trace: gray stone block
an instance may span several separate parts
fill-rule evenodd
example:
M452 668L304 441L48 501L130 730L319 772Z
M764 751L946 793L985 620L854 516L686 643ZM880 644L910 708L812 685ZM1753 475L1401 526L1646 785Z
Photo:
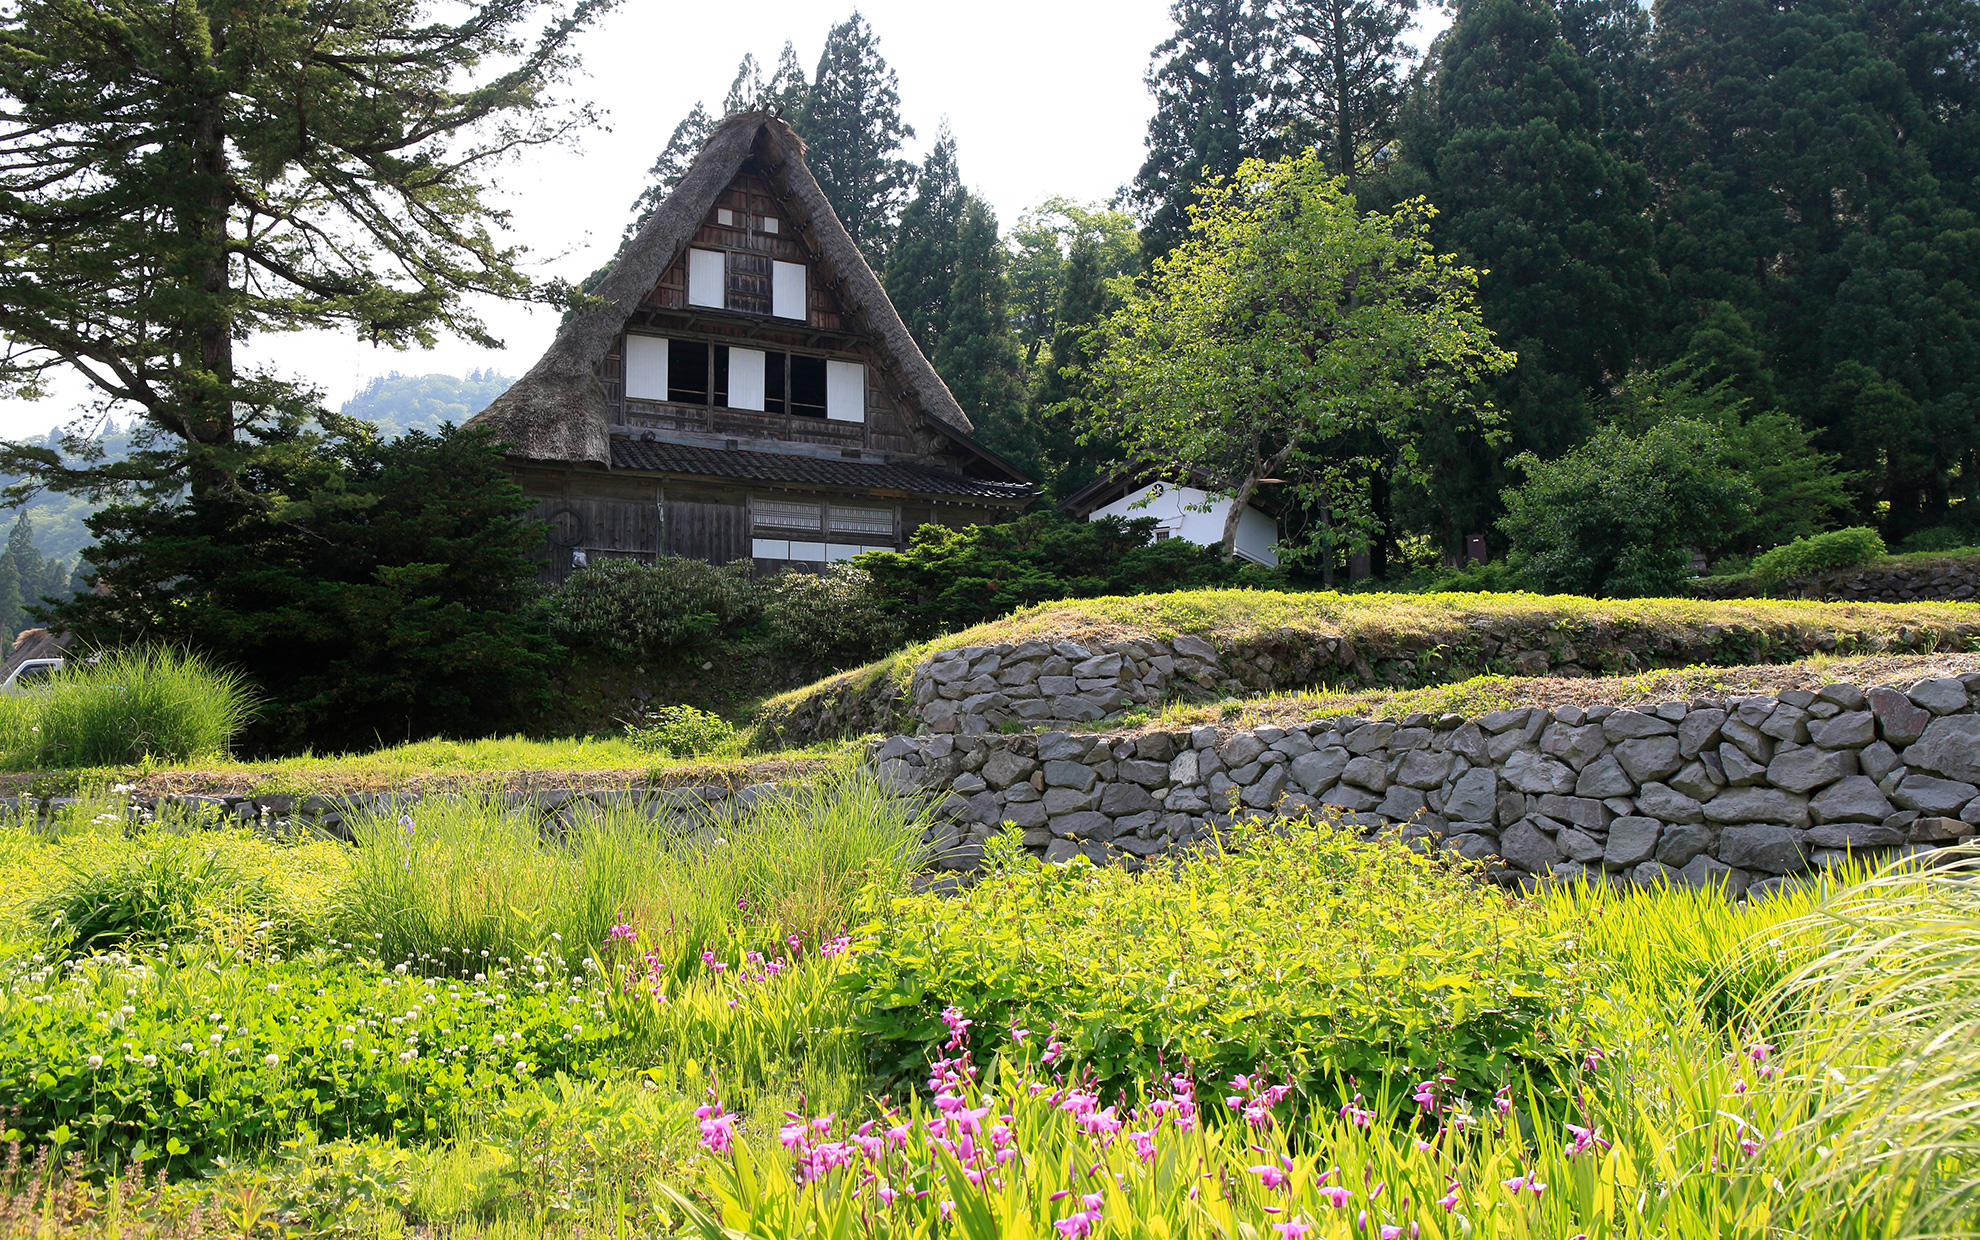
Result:
M1557 848L1571 860L1577 862L1599 861L1604 855L1604 845L1603 841L1575 827L1567 827L1558 833L1555 840Z
M1135 783L1115 782L1104 786L1098 808L1100 812L1113 816L1150 812L1161 808L1161 803L1144 787Z
M1602 861L1611 869L1631 868L1652 858L1664 825L1654 818L1639 816L1617 818L1610 824Z
M1879 823L1850 822L1833 822L1813 827L1806 836L1811 847L1823 849L1845 849L1857 851L1896 846L1907 841L1907 831Z
M1380 803L1382 798L1346 783L1338 783L1320 796L1320 805L1337 807L1351 813L1360 813L1372 810Z
M1876 718L1870 711L1855 711L1837 715L1829 719L1809 722L1808 729L1812 742L1821 747L1833 749L1845 748L1858 749L1870 744L1876 739Z
M1239 795L1245 805L1255 808L1268 808L1275 803L1284 790L1287 782L1286 766L1274 765L1268 768Z
M1667 828L1660 834L1655 856L1656 860L1674 869L1681 869L1697 857L1710 851L1716 841L1716 833L1703 825L1682 824Z
M1666 823L1688 824L1703 822L1703 806L1699 800L1685 794L1666 784L1652 782L1644 786L1635 798L1637 810L1644 815Z
M1227 768L1235 769L1245 766L1257 758L1268 748L1251 732L1239 732L1232 735L1219 749L1219 755Z
M1672 789L1701 803L1715 796L1721 784L1714 779L1702 758L1689 764L1666 782Z
M1396 771L1395 782L1414 788L1425 790L1440 787L1448 778L1454 762L1454 756L1448 752L1439 753L1427 749L1417 748L1406 753Z
M1934 773L1959 782L1980 784L1980 714L1934 717L1922 731L1920 738L1903 751L1903 762L1910 768Z
M1680 753L1677 737L1671 736L1649 736L1626 740L1616 746L1614 756L1631 778L1638 784L1664 779L1677 773L1686 764Z
M1890 800L1901 808L1915 810L1924 815L1955 815L1980 793L1980 789L1971 784L1923 775L1913 774L1905 777L1890 795Z
M1134 758L1167 765L1176 755L1178 750L1176 738L1168 732L1151 732L1141 734L1134 739Z
M1521 751L1508 756L1500 775L1508 785L1522 792L1533 794L1555 793L1566 794L1575 786L1577 775L1571 768L1560 762L1546 758L1535 752Z
M1874 780L1880 781L1892 770L1902 764L1894 748L1880 739L1859 751L1859 763L1864 773Z
M1064 787L1084 792L1093 786L1097 778L1095 771L1090 767L1081 763L1067 760L1052 760L1045 763L1043 769L1044 780L1048 788Z
M1421 790L1396 784L1388 789L1381 803L1375 808L1375 812L1388 819L1399 822L1408 821L1427 810L1425 795Z
M1825 789L1811 800L1809 809L1815 823L1858 822L1881 822L1894 812L1894 808L1872 779L1861 774L1845 778Z
M1920 738L1933 718L1930 712L1914 704L1907 695L1888 687L1878 687L1870 690L1868 696L1870 706L1877 719L1880 738L1896 747L1902 747Z
M1678 733L1680 752L1687 760L1696 758L1701 750L1715 745L1719 742L1721 726L1727 717L1723 710L1711 709L1702 709L1689 712L1679 726Z
M1324 791L1338 781L1352 759L1347 750L1341 747L1331 747L1317 750L1293 760L1290 766L1291 777L1297 785L1309 794L1317 794Z
M1114 833L1112 820L1105 815L1092 811L1083 811L1076 813L1052 817L1049 824L1055 835L1085 840L1110 840Z
M1729 786L1736 789L1747 788L1763 781L1766 773L1766 764L1754 760L1740 747L1729 742L1721 746L1719 754L1726 781Z
M1726 789L1704 806L1705 817L1709 822L1734 824L1755 823L1772 823L1800 827L1808 824L1808 798L1773 788L1747 787Z
M1578 775L1574 790L1577 796L1601 798L1629 795L1635 791L1636 785L1613 755L1604 755L1589 763Z
M1447 817L1468 821L1488 822L1493 818L1499 781L1495 772L1486 767L1476 767L1457 778L1445 800L1443 811ZM1299 779L1298 760L1293 765L1294 778ZM1306 781L1299 780L1304 787Z
M1675 737L1677 730L1676 725L1653 714L1621 708L1600 722L1605 735L1612 744L1635 739L1665 736Z
M1472 833L1462 833L1448 837L1445 844L1446 848L1457 853L1460 858L1469 861L1482 861L1497 855L1498 841L1493 837Z
M1750 875L1742 869L1725 865L1713 858L1700 855L1678 870L1677 879L1685 885L1693 888L1717 890L1731 900L1743 895L1750 881Z
M1951 678L1934 678L1920 681L1911 688L1907 695L1915 704L1938 716L1943 716L1966 710L1969 704L1967 688L1959 680Z
M1349 731L1346 737L1345 746L1353 755L1364 755L1385 748L1398 729L1395 725L1386 723L1368 723Z
M1726 742L1719 747L1722 759L1728 751L1728 746L1735 748L1754 764L1763 768L1772 757L1774 746L1773 738L1760 732L1757 728L1737 718L1730 718L1722 725L1721 732Z
M1601 801L1584 797L1574 797L1546 794L1539 797L1537 812L1552 819L1572 824L1592 833L1599 833L1606 830L1613 815Z
M1680 880L1678 871L1657 861L1646 861L1633 868L1629 873L1629 881L1634 886L1647 889L1676 885Z
M1777 754L1767 768L1767 780L1777 787L1798 793L1809 793L1858 772L1856 751L1849 749L1828 750L1807 746Z
M1912 823L1908 835L1909 843L1946 843L1963 840L1975 832L1973 825L1958 819L1941 816L1921 817Z
M1384 792L1389 784L1388 761L1384 757L1372 754L1356 757L1347 764L1342 773L1341 781L1374 792Z
M1529 873L1536 874L1546 873L1564 857L1553 839L1526 820L1522 820L1502 832L1500 843L1500 855L1509 863Z
M1097 808L1101 794L1098 788L1092 788L1084 791L1069 787L1054 787L1046 790L1043 800L1047 813L1054 816Z
M1811 846L1804 831L1777 825L1736 825L1725 828L1721 833L1718 849L1718 859L1726 865L1773 874L1791 873L1806 867Z

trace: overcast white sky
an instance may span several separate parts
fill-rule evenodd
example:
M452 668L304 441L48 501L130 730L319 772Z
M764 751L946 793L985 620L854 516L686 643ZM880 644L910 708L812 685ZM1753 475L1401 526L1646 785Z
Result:
M864 0L858 5L880 36L882 54L899 73L903 118L916 128L915 159L946 117L956 138L964 178L993 204L1007 229L1024 210L1057 193L1088 200L1107 198L1139 169L1151 102L1143 80L1151 49L1169 34L1168 0L1006 0L993 6L932 4L924 0ZM610 131L589 133L578 150L535 151L500 174L503 202L514 211L514 237L532 251L541 272L577 280L610 256L655 155L697 99L716 110L745 52L772 69L785 39L792 39L809 75L829 27L853 5L780 0L706 6L627 0L580 44L586 71L565 93L590 97L607 109ZM556 329L556 312L494 303L483 310L489 326L506 347L498 352L450 341L431 351L397 352L326 333L262 337L251 354L319 385L334 408L372 377L389 372L458 374L486 365L515 377L531 366ZM38 433L75 416L83 390L74 384L38 403L0 402L0 436ZM1420 40L1444 23L1441 13L1426 9Z

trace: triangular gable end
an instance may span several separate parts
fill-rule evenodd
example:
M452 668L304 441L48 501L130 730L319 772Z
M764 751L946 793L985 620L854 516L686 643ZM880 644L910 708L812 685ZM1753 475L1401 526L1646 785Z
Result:
M749 113L730 118L720 125L672 194L648 220L595 291L604 303L571 318L533 368L469 424L490 427L511 444L510 454L521 459L610 465L610 405L599 370L629 321L644 308L657 308L687 294L689 251L704 229L721 229L720 211L735 212L765 218L776 218L779 238L802 248L815 275L807 281L808 313L824 319L817 326L858 332L872 338L888 380L922 416L937 420L952 438L967 439L972 426L951 393L916 344L803 161L801 140L784 122L766 113Z

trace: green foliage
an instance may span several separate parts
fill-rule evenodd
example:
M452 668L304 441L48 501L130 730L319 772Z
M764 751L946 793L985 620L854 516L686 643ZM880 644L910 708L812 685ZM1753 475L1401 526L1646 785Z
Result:
M1284 831L1242 831L1229 851L1142 872L1011 860L959 899L928 895L899 898L862 932L866 946L848 975L858 1024L883 1074L910 1074L944 1042L941 1010L954 1005L990 1031L1015 1023L1053 1036L1105 1086L1124 1087L1186 1062L1206 1082L1263 1069L1322 1099L1350 1079L1369 1092L1416 1074L1453 1076L1462 1090L1488 1092L1512 1071L1554 1071L1574 1034L1555 1015L1573 1011L1580 988L1564 937L1543 927L1533 907L1479 885L1471 872L1394 847L1364 845L1326 825L1294 824Z
M643 712L638 722L625 724L626 739L639 751L667 757L694 757L713 752L733 743L736 737L736 729L721 717L687 705L657 707Z
M1751 570L1764 584L1775 585L1786 580L1826 571L1858 567L1882 558L1886 553L1885 545L1875 529L1853 527L1802 538L1767 551L1754 559Z
M341 406L341 414L370 422L388 437L414 428L436 434L445 423L458 425L482 411L513 382L497 372L478 368L459 378L447 374L405 375L396 371L374 378Z
M105 648L152 642L208 653L245 676L263 703L246 743L256 750L365 748L385 737L484 735L525 724L547 696L551 642L541 613L532 552L542 544L542 525L521 519L530 505L507 473L500 447L485 430L412 431L386 442L360 423L325 415L335 434L326 440L295 437L278 467L255 471L254 481L290 496L283 508L265 504L251 492L200 490L171 502L114 504L89 520L100 542L93 552L100 592L82 595L55 611L87 643Z
M915 166L899 157L905 141L914 137L914 129L901 120L898 75L878 52L879 37L865 18L856 12L828 30L818 65L799 111L791 118L807 145L807 163L838 217L873 267L881 270L903 206L914 180Z
M469 1107L545 1073L587 1071L619 1035L608 1016L594 1015L597 983L554 956L458 962L464 974L484 973L486 981L420 977L347 953L290 962L231 963L192 952L142 963L123 956L95 957L60 970L22 961L0 978L0 1091L9 1099L11 1124L31 1147L46 1143L89 1159L125 1162L141 1151L151 1165L182 1174L221 1158L264 1156L304 1125L329 1133L436 1137L449 1134Z
M856 564L844 562L831 564L823 575L788 571L777 576L763 611L772 641L783 656L800 665L838 668L862 664L899 645L905 632L901 620L877 590L871 572Z
M1315 533L1331 553L1334 539L1358 527L1364 536L1380 530L1365 485L1370 471L1399 480L1422 475L1418 446L1428 429L1491 424L1490 409L1474 408L1469 396L1476 381L1512 366L1513 358L1494 344L1472 296L1478 274L1429 244L1430 203L1411 199L1390 212L1364 211L1311 153L1273 163L1247 162L1234 175L1203 186L1187 239L1156 264L1150 279L1091 334L1090 397L1079 404L1088 434L1117 439L1124 456L1179 480L1194 471L1210 478L1214 492L1237 497L1224 544L1230 556L1239 513L1260 484L1279 479L1302 505L1332 510L1337 525Z
M255 928L251 938L258 950L288 951L307 944L313 936L297 903L268 873L237 864L233 849L219 848L201 836L156 833L107 847L74 846L62 850L60 873L25 907L24 915L64 951L94 954L112 950L139 950L204 941L226 941L245 926Z
M1008 524L951 529L928 524L917 529L905 552L864 554L855 562L872 576L872 595L879 613L900 618L912 638L958 630L1039 602L1106 595L1152 593L1237 582L1262 575L1220 558L1214 551L1174 539L1154 541L1155 519L1074 522L1050 512L1028 514Z
M25 757L36 765L58 767L129 764L146 759L174 762L224 758L256 710L255 694L240 672L217 666L204 656L184 649L147 646L110 652L95 658L70 657L61 672L44 686L23 693L32 706L35 747Z
M1898 550L1903 553L1942 553L1965 549L1974 545L1974 538L1956 526L1935 526L1915 531L1906 537Z
M677 556L661 556L650 566L629 558L611 558L573 571L550 601L551 630L564 641L630 660L658 657L760 619L764 592L752 582L750 560L723 566Z
M1606 427L1585 444L1546 463L1527 453L1512 462L1527 473L1527 482L1503 492L1506 515L1499 523L1511 544L1511 564L1542 591L1610 597L1664 596L1681 593L1693 550L1718 546L1747 519L1757 498L1750 482L1727 463L1724 441L1712 426L1674 417L1633 437L1617 426Z

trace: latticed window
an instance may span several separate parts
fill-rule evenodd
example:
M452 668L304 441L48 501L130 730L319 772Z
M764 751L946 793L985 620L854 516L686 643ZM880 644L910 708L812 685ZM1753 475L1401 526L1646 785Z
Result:
M822 508L821 504L759 498L753 501L754 526L759 531L793 534L807 534L818 538L822 533Z
M856 538L866 543L883 541L891 543L894 537L895 522L893 509L848 506L835 503L828 507L831 534L835 537L843 535Z

